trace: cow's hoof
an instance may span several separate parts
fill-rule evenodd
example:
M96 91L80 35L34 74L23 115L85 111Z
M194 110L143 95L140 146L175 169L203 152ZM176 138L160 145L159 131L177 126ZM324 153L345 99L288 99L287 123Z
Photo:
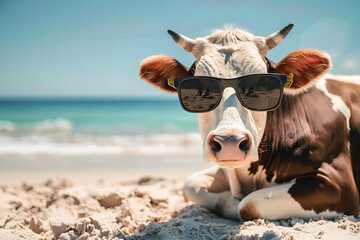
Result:
M255 204L253 202L249 201L250 202L245 203L245 205L241 208L239 212L240 218L244 221L248 221L256 219L262 217L256 208Z

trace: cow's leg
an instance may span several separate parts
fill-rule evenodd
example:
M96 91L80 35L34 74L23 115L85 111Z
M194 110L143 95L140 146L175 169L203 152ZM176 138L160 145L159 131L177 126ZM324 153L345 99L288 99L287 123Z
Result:
M325 210L321 211L316 211L304 208L290 193L293 189L295 182L290 182L292 183L283 184L255 191L245 197L239 204L239 215L242 220L252 220L258 218L263 218L271 220L282 219L294 217L306 218L323 216L326 217L334 217L338 214L334 211ZM319 196L311 196L303 192L306 196L302 196L305 198L318 198L317 201L324 201L323 204L327 203Z
M231 194L230 189L227 178L222 169L221 170L218 166L214 166L202 171L195 173L188 177L185 183L184 188L184 196L187 201L191 201L198 205L209 209L226 218L240 219L239 218L237 209L240 202L240 200L236 198Z

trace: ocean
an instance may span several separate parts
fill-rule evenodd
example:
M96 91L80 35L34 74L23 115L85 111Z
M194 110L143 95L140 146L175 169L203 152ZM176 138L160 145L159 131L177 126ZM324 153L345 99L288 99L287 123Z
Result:
M37 168L46 170L61 168L68 169L87 168L96 169L105 164L109 168L131 168L144 167L158 167L162 164L171 164L175 167L201 163L202 144L198 128L197 115L185 112L176 99L157 100L152 99L12 99L0 99L0 170L15 170L22 169L27 170Z

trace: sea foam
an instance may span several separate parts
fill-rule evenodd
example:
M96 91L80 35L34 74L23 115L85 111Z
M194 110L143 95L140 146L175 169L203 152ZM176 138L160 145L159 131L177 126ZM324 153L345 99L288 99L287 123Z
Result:
M48 119L35 124L33 130L36 132L48 132L52 133L63 132L67 133L68 132L72 132L73 128L72 124L69 120L62 118L58 118L53 120L52 119Z
M63 118L58 118L54 119L48 119L41 121L29 123L20 123L8 121L0 120L0 133L21 134L30 134L53 133L70 133L73 131L73 127L72 122L68 120Z
M61 135L54 134L52 135L44 135L16 136L0 135L0 155L19 155L23 156L38 155L80 156L95 155L143 155L162 156L166 155L177 156L201 156L201 139L199 134L195 133L188 133L186 134L164 134L141 136L95 136L79 134Z

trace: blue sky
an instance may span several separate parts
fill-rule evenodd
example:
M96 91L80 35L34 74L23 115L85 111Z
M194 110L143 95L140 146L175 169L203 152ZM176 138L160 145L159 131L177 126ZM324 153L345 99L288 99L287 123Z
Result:
M193 56L176 45L167 33L169 28L190 37L202 37L210 34L212 30L221 28L228 23L257 35L265 36L293 22L294 27L285 40L267 54L271 59L277 62L294 50L305 48L315 48L323 50L331 54L333 62L332 74L360 74L360 13L360 1L312 1L302 0L295 1L279 0L275 1L257 0L242 1L238 0L209 1L201 0L164 1L86 0L41 1L35 0L0 0L0 97L126 97L169 97L169 95L147 84L138 78L138 67L141 60L152 55L165 54L173 57L189 67L194 60Z

